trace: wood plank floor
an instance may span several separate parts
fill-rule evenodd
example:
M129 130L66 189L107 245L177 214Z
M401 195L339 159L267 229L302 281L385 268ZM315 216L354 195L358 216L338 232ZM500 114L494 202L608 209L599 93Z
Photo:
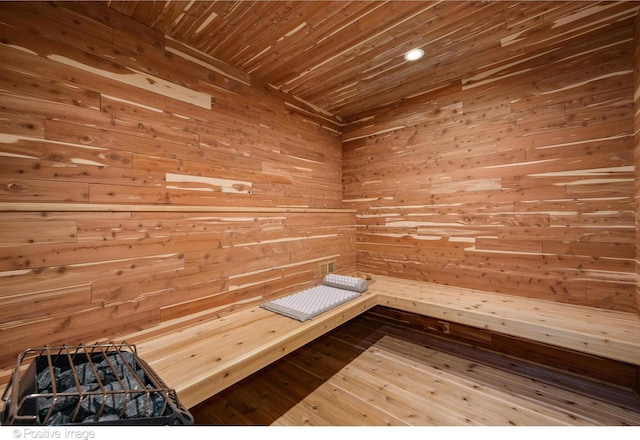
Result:
M366 314L349 322L230 388L191 409L196 424L215 425L375 426L382 425L453 426L479 425L494 426L518 425L523 426L596 426L640 425L640 403L637 395L480 350L466 345L441 339L421 332L404 329L371 314Z

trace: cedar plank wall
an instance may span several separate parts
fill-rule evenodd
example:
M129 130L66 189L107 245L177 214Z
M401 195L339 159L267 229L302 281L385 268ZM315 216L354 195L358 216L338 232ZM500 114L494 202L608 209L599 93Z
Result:
M292 111L294 100L225 65L219 64L97 3L59 3L10 4L0 3L0 203L33 202L42 207L32 212L1 212L0 226L0 365L12 365L21 350L45 344L90 342L206 309L214 316L318 283L320 262L336 261L339 273L355 271L355 214L342 208L340 136L335 123L303 109ZM49 208L50 204L123 204L119 210L76 212ZM209 212L201 207L239 208L240 212ZM170 208L167 212L150 212L144 207L157 204Z
M635 81L635 91L634 95L635 107L635 123L634 127L635 131L635 161L636 169L640 169L640 13L636 16L635 25ZM640 214L636 208L636 281L637 285L636 290L636 303L637 313L640 314ZM640 176L636 172L635 183L635 187L636 207L638 205L640 194Z
M354 117L343 131L343 179L345 206L357 208L357 267L362 271L622 311L636 311L634 163L634 70L639 58L634 58L634 19L630 19L565 42L551 50L541 48L536 55L516 62L517 57L475 73L395 106ZM549 34L563 30L549 23Z

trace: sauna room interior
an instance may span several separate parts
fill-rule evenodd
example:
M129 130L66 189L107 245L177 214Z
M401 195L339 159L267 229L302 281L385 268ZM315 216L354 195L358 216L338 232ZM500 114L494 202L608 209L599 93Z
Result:
M27 349L126 342L172 391L194 425L441 425L571 425L640 426L640 233L636 203L640 188L640 44L640 1L118 1L0 2L0 381L5 417L17 408L14 390L28 365L19 361ZM263 304L323 285L329 274L364 281L366 291L304 322L266 309ZM423 51L419 60L404 59L412 48Z

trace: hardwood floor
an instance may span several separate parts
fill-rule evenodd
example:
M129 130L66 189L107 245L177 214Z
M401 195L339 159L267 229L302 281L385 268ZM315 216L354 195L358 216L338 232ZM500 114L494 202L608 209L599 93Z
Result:
M442 426L484 425L493 426L522 425L527 426L640 425L640 402L636 394L575 377L416 331L404 329L369 313L353 320L197 406L191 410L197 424L236 425L285 425L360 426L396 425Z

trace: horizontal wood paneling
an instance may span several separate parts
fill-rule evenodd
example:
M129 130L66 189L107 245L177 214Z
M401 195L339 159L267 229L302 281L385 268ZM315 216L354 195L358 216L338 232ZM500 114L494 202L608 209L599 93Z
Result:
M116 2L1 2L0 7L0 333L0 363L12 362L20 349L49 342L85 342L150 325L207 307L220 314L318 282L318 263L335 259L341 272L360 270L618 310L639 308L634 154L638 147L638 29L632 31L637 6L623 3L520 2L512 8L501 2L456 3L391 2L386 4L344 3L339 6L322 3ZM406 63L393 69L387 62L422 38L415 23L441 37L430 43L429 74ZM495 26L482 27L481 14L498 19Z
M358 268L364 271L563 302L627 311L636 309L635 217L634 114L635 69L634 19L626 19L573 38L571 30L556 30L552 37L556 43L566 38L563 43L464 73L431 92L355 119L345 127L343 180L345 205L358 210Z
M640 165L640 13L636 15L635 24L635 36L634 40L635 46L635 84L634 91L635 113L634 121L635 145L634 154L635 152L635 161L636 171ZM640 215L637 208L640 203L639 194L640 196L640 177L636 172L635 185L636 221L636 253L635 257L636 275L636 308L639 315L640 313Z
M334 121L239 70L183 45L100 3L3 3L0 7L0 231L0 364L10 366L23 349L48 343L89 342L132 331L204 309L222 314L318 283L320 262L336 261L339 272L355 271L355 213L342 208L340 137Z

